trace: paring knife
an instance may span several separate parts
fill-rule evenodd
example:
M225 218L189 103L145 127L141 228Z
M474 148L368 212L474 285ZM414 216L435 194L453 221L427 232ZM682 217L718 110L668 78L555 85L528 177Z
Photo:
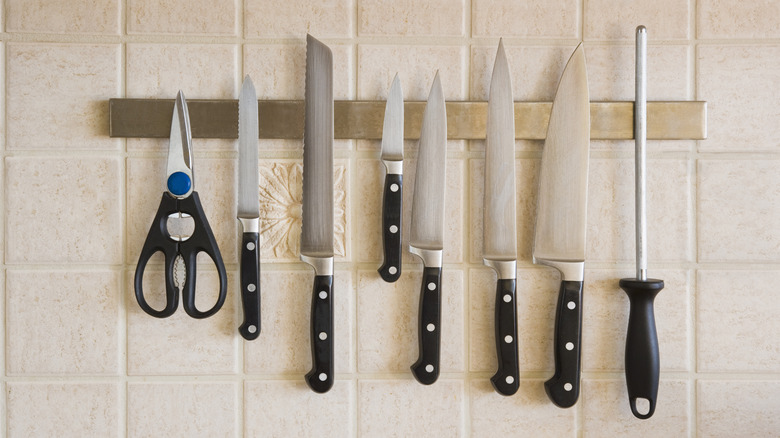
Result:
M541 163L533 256L534 263L547 265L558 269L562 275L555 320L554 347L555 375L544 384L548 397L559 407L570 407L576 403L580 390L582 301L585 253L586 249L586 216L590 129L589 94L584 49L581 43L575 50L564 69L553 103Z
M333 197L334 178L333 173L333 141L334 135L333 112L333 66L331 49L307 34L305 93L305 111L303 163L303 194L302 209L301 260L311 265L315 271L312 299L310 335L313 367L306 375L306 380L311 389L320 394L330 390L334 382L333 326L333 226L334 222Z
M240 283L244 320L239 329L240 334L248 341L258 338L261 328L260 314L261 309L259 220L258 145L259 130L258 125L258 103L255 90L251 78L247 75L244 80L239 98L239 128L238 199L237 217L242 227L242 236L240 254Z
M382 230L384 254L384 262L378 270L381 277L387 282L395 282L401 276L401 241L403 170L403 141L404 119L404 104L399 77L396 73L390 89L386 104L382 137L381 158L386 168L386 172L383 196L382 223Z
M438 71L432 85L424 112L419 144L411 218L409 252L421 258L424 266L420 298L418 336L419 358L411 367L414 376L421 384L433 384L439 376L440 350L440 315L441 311L440 292L443 252L444 230L444 199L446 170L447 129L445 103Z
M488 104L485 161L484 226L483 230L484 246L483 255L484 263L494 269L498 276L495 306L495 332L498 369L491 382L495 390L502 395L512 395L518 390L519 380L516 297L516 267L517 261L515 165L514 109L509 67L501 40L497 52L491 80Z
M659 381L660 360L653 305L655 297L664 287L664 281L647 278L646 202L646 52L647 32L645 26L638 26L636 33L636 89L634 119L635 127L635 182L636 248L637 272L636 278L625 278L620 280L619 285L627 293L630 303L630 309L626 340L625 359L625 371L630 407L635 417L642 419L648 419L653 415L656 404ZM647 412L640 412L646 406L639 406L638 401L644 399L647 404Z

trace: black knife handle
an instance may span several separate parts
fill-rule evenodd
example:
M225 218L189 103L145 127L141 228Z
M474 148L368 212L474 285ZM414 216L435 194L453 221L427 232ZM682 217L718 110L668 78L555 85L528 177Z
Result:
M401 276L401 232L402 192L403 175L399 174L386 174L383 198L382 223L382 230L384 254L384 261L378 271L383 280L387 282L395 282Z
M554 341L555 375L544 384L547 394L553 403L559 407L566 408L573 406L577 401L580 389L581 356L580 358L581 342L582 308L582 301L583 281L562 281L559 296L556 313Z
M418 337L419 359L410 367L417 382L427 385L433 384L438 379L440 360L440 333L441 295L440 290L442 267L424 267L420 297Z
M261 299L260 276L259 249L259 233L245 232L242 236L240 268L240 275L241 295L243 310L244 320L239 329L240 334L247 340L254 340L259 336L261 328Z
M312 369L305 377L310 388L315 392L324 393L330 390L334 382L333 321L333 308L332 303L333 275L316 275L314 281L311 311L311 329Z
M660 360L657 335L654 314L654 300L656 296L663 288L665 283L661 280L651 279L644 281L636 279L621 279L619 284L628 296L630 305L625 354L625 371L630 407L634 416L640 419L649 419L653 414L656 406L660 369ZM636 403L638 399L646 399L649 403L649 410L645 414L638 412Z
M498 369L495 375L490 379L493 387L498 393L508 396L515 394L519 387L519 376L517 330L516 289L516 279L498 279L495 308L495 326L496 348L498 363Z

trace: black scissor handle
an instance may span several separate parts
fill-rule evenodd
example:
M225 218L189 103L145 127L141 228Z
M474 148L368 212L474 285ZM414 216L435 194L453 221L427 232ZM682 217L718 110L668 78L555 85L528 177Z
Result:
M227 291L227 277L225 267L216 241L202 208L197 191L193 191L190 196L178 201L178 211L190 215L194 222L194 230L192 236L186 240L179 243L179 253L183 257L186 269L186 278L182 292L184 310L193 318L206 318L217 312L224 304ZM216 303L209 310L201 311L196 308L195 301L196 273L197 255L201 252L205 252L212 260L217 268L219 279L219 293Z
M173 271L176 258L178 254L177 243L171 240L167 232L167 220L168 216L178 211L177 200L168 193L164 192L157 212L140 254L134 278L135 295L139 305L146 313L158 318L165 318L171 316L178 308L179 293L174 281L174 275ZM165 274L166 304L164 309L158 310L151 307L145 299L143 291L143 276L146 265L155 252L163 252L165 259Z

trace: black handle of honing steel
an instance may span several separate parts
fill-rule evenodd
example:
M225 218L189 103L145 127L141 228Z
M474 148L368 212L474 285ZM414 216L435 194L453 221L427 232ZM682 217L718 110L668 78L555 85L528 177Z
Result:
M244 319L243 323L239 328L240 335L248 340L254 340L259 336L261 329L261 299L260 276L259 249L259 233L245 232L242 236L240 267L240 277L241 295Z
M556 406L566 408L573 406L577 401L580 389L581 355L582 296L583 282L579 281L562 281L560 289L556 313L554 343L555 375L544 384L547 395Z
M517 332L516 287L516 279L498 279L495 306L495 335L498 364L497 372L490 380L495 390L502 395L509 396L515 394L519 387L519 374Z
M412 372L417 381L426 385L432 384L438 379L440 360L440 315L441 311L440 290L442 267L424 267L420 298L418 333L418 341L419 355L418 359L411 367Z
M630 303L630 308L625 351L625 364L626 380L630 406L633 414L639 419L649 419L653 414L656 406L660 369L660 360L658 342L654 314L654 300L656 296L664 287L664 281L655 279L648 279L644 281L636 279L621 279L619 285L627 293ZM646 399L649 403L648 413L639 413L636 402L641 399Z
M382 230L384 254L384 261L378 271L383 280L387 282L395 282L401 276L401 226L403 175L399 174L386 174L385 181L383 198L382 221Z
M333 318L333 307L332 303L333 275L316 275L314 281L312 297L310 334L312 355L312 369L305 377L310 388L315 392L324 393L330 390L334 383Z

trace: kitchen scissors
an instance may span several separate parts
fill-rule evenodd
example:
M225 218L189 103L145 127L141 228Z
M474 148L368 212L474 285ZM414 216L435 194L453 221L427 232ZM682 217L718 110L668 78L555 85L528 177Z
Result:
M192 166L191 132L187 105L183 94L180 90L175 101L171 125L165 187L159 207L142 249L136 269L134 281L136 299L143 310L154 317L163 318L170 316L177 310L179 299L179 288L176 279L176 261L179 256L184 260L185 280L181 290L183 297L183 306L187 314L194 318L206 318L217 312L224 305L227 289L227 279L225 267L214 236L202 208L198 194L194 189ZM205 311L197 310L195 303L196 268L197 255L201 252L208 254L216 266L219 277L219 295L213 307ZM163 252L165 260L165 274L166 304L164 309L156 310L147 303L143 291L143 274L148 261L157 252ZM191 218L194 228L190 233L182 231L171 233L169 229L169 219L182 219Z

